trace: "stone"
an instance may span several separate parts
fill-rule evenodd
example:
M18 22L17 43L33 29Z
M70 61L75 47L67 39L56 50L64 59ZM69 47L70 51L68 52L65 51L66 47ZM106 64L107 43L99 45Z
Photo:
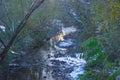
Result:
M120 75L118 75L115 80L120 80Z
M67 41L63 41L59 42L58 46L61 48L67 48L75 46L74 45L74 43L70 40L65 40Z

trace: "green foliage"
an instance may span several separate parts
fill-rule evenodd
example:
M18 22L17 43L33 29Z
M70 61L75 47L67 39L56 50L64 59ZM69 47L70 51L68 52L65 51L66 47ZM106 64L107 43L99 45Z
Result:
M120 12L120 0L91 0L91 12L92 14L90 18L91 18L92 26L96 26L91 28L93 29L89 29L90 27L91 26L87 26L86 29L83 30L84 31L82 37L82 38L84 41L81 48L84 54L86 61L87 59L87 64L85 68L86 69L86 73L81 76L80 75L80 80L115 80L115 77L118 75L120 75L119 70L116 70L114 73L115 68L120 66L119 64L120 50L119 51L120 45L119 47L120 39L119 40L120 36L119 30L120 30L119 26ZM94 30L95 32L97 28L99 28L100 34L94 34ZM93 36L97 36L95 37L93 39ZM93 34L92 32L93 30ZM86 30L86 33L85 31Z
M84 42L82 46L82 49L86 51L85 54L85 58L89 60L91 60L91 57L93 60L93 56L95 58L99 56L100 58L100 54L104 53L102 51L102 45L100 41L98 39L94 38L91 38L85 41Z
M84 52L85 50L84 56L85 54L85 59L87 60L87 64L85 68L86 69L86 73L82 75L81 74L79 79L82 80L114 80L116 76L120 74L120 71L118 70L115 72L113 72L116 65L117 64L112 62L108 59L110 59L108 53L104 52L102 48L104 47L103 44L99 39L95 38L91 38L87 40L83 43L82 48ZM111 76L109 73L110 71L112 74Z
M107 69L108 71L115 66L113 65L115 64L108 62L107 58L108 60L108 54L105 52L104 52L102 48L103 46L102 42L98 39L96 38L91 38L87 40L83 43L82 48L82 49L86 51L84 54L85 54L85 58L87 61L86 69L86 73L80 76L80 80L98 80L96 79L103 80L107 80L108 76L108 74Z
M79 80L107 80L107 76L109 75L105 74L105 72L104 71L94 70L96 69L92 69L88 71L83 75L81 75Z
M92 23L94 24L101 29L101 31L105 33L111 31L112 31L118 28L118 26L116 25L118 25L117 21L119 20L120 16L119 12L120 14L120 2L117 0L105 0L107 1L103 0L98 1L100 0L93 1L95 0L91 0L91 4L93 4L91 6L92 10L91 8L93 16L92 19Z
M100 45L100 43L97 39L93 38L91 38L89 39L83 43L83 47L89 47L87 48L95 47Z
M115 0L111 0L109 1L110 5L111 15L110 19L113 20L118 20L120 16L120 1L119 0L113 1Z
M80 76L79 80L95 80L95 76L94 78L95 74L94 75L95 71L87 71L84 75L80 75Z

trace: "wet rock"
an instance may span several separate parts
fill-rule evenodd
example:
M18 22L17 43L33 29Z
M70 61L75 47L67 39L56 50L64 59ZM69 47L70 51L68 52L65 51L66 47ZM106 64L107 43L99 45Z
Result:
M54 78L56 79L54 80L70 80L69 76L68 78L68 73L64 72L66 70L63 70L59 68L55 68L53 71L53 73L52 73Z
M115 80L120 80L120 75L118 75Z
M75 47L74 46L76 45L71 41L73 40L64 40L66 41L62 41L58 43L58 47L63 48Z
M55 45L55 49L58 51L64 51L65 54L65 50L66 51L68 50L64 47L60 47L58 42L58 45Z
M72 80L73 78L76 79L78 74L83 74L84 73L84 69L83 68L86 62L85 60L81 59L77 58L79 59L76 58L68 57L60 57L56 58L50 58L50 60L54 66L52 67L53 69L53 75L57 75L55 76L60 77L64 80L66 80L67 77L67 80ZM57 78L56 80L58 80Z
M31 65L24 61L21 63L20 62L20 66L25 67L30 67Z
M62 54L65 52L61 53L63 52L59 52L59 53L54 55L55 58L62 57L66 56L66 54Z
M71 68L68 68L63 71L66 73L71 73L73 70L72 66Z
M9 65L9 69L12 70L10 69L15 69L21 66L18 64L12 63L10 64Z

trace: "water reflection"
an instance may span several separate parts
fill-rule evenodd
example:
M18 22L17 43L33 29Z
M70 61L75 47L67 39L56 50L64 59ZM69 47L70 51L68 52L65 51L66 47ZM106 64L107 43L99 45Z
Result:
M38 67L33 66L35 67L28 67L26 68L24 67L16 69L11 69L9 72L8 77L7 75L7 80L42 80L42 76L41 78L42 72L42 68L37 66Z

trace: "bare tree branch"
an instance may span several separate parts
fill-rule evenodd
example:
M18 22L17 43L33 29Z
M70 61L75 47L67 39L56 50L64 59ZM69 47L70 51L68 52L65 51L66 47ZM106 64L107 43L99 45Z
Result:
M1 61L3 61L9 50L13 44L17 36L20 32L25 26L32 13L40 6L41 6L41 4L46 0L38 0L30 9L29 11L25 16L21 22L18 26L15 33L10 40L6 47L6 49L5 47L3 51L0 55Z
M6 46L2 39L0 37L0 41L5 48L6 48Z

